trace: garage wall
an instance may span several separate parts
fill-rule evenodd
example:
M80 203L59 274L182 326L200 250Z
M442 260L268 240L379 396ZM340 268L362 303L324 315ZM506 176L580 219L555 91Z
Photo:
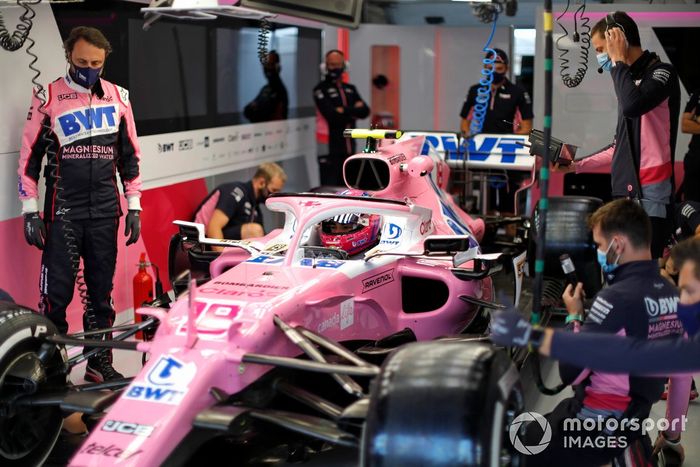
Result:
M161 276L165 281L167 274L167 243L173 232L172 220L187 217L214 186L225 181L249 179L258 164L265 161L280 161L290 176L288 186L292 190L303 190L318 183L314 134L315 123L313 117L156 135L139 138L142 151L141 171L144 182L142 225L142 235L137 244L126 248L122 223L119 234L119 252L114 282L113 300L118 313L132 309L131 281L137 270L138 257L142 251L161 267ZM0 108L0 189L0 243L3 252L0 264L0 287L9 292L17 301L35 309L38 302L38 283L41 252L25 243L20 203L17 198L17 168L21 135L31 95L31 74L28 68L30 59L24 48L14 52L0 51L0 87L3 91L3 104ZM31 35L36 42L34 50L39 57L37 66L41 71L41 81L44 86L66 72L66 64L57 25L49 5L44 2L35 7L37 13ZM67 311L72 332L81 328L81 309L76 291L74 302ZM21 8L3 6L2 11L7 25L14 25ZM269 214L265 219L268 227L274 227L279 219ZM138 113L138 102L133 107ZM45 190L40 183L40 194Z

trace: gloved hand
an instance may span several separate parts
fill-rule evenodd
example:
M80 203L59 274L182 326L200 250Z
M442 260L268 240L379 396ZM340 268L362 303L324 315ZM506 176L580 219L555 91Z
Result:
M30 245L36 246L38 249L43 250L45 245L46 231L45 225L38 212L24 213L24 232L26 241Z
M680 437L674 441L669 441L666 437L663 432L660 431L654 444L653 455L657 455L663 450L668 458L668 454L678 456L679 465L683 463L685 456L684 449L680 442Z
M140 210L129 210L125 220L125 236L129 237L126 243L127 246L133 244L138 240L140 233Z
M523 318L521 314L514 308L511 308L506 310L493 313L491 320L491 339L494 343L505 346L515 346L524 347L528 345L533 326Z

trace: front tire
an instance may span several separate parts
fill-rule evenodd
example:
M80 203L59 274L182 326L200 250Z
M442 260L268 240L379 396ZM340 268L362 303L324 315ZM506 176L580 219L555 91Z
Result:
M401 347L387 359L372 386L369 413L363 434L361 459L363 467L462 466L523 466L522 459L510 442L507 431L512 420L523 409L523 398L517 371L505 353L485 344L450 342L422 342Z
M55 346L47 344L41 337L58 333L55 325L45 317L15 304L3 303L0 307L0 466L20 466L41 465L52 450L62 426L62 414L59 406L30 406L16 403L17 399L45 390L59 389L65 387L66 376L62 369L64 354Z

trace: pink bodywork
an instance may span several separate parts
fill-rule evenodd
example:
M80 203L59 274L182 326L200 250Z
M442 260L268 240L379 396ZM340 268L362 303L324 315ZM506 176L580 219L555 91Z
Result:
M315 226L328 217L350 212L380 214L383 222L381 242L370 251L390 251L396 253L423 253L423 240L430 235L470 234L473 246L478 246L474 228L483 234L483 224L461 211L444 191L450 168L435 155L420 156L423 137L383 147L375 153L357 155L352 158L381 158L390 164L391 182L386 190L373 193L373 197L405 201L397 202L307 194L269 198L267 208L287 214L284 227L251 244L263 251L252 256L240 248L230 248L211 264L212 280L176 302L169 311L142 307L138 312L157 316L162 321L153 341L139 347L150 352L150 359L89 436L71 462L70 466L159 466L188 433L197 414L216 403L209 390L214 386L230 394L241 391L273 367L240 362L245 353L296 357L302 352L273 325L274 314L293 326L301 325L337 342L378 339L408 327L422 340L460 332L475 315L475 307L457 299L460 294L488 300L492 298L491 280L460 281L450 272L451 260L384 255L370 259L330 260L304 258L302 245L313 241ZM401 280L407 277L426 278L443 282L449 290L449 299L436 310L417 313L403 312ZM122 421L141 428L124 433L114 429ZM431 172L423 176L415 172L425 169ZM280 254L281 244L289 249Z

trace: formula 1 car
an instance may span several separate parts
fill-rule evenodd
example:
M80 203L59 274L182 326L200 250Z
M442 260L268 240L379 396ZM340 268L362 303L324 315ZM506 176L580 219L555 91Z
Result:
M147 318L142 322L96 332L122 332L112 340L87 340L88 333L62 336L45 317L15 305L3 304L0 313L0 459L3 465L37 465L44 461L58 436L64 412L83 412L95 421L89 434L70 461L71 466L150 466L203 464L227 458L234 465L265 465L323 455L332 445L358 447L361 465L521 465L521 459L507 439L509 422L522 408L523 400L517 372L507 355L484 342L484 318L495 307L492 278L501 268L499 254L482 255L478 242L482 224L461 211L444 191L450 168L432 151L421 155L425 136L377 147L377 138L396 138L400 131L351 131L351 136L368 137L365 152L350 157L343 168L348 187L372 194L276 194L267 199L267 208L285 214L284 227L252 242L205 239L203 225L179 222L181 238L188 243L229 246L210 266L211 280L198 286L195 281L169 308L144 307L136 310ZM66 375L79 358L67 359L63 346L88 345L92 347L126 349L149 353L150 358L135 378L82 386L66 384ZM322 227L327 219L368 217L381 234L378 238L359 237L349 242L377 242L362 252L334 247ZM125 341L128 337L159 323L151 341Z

